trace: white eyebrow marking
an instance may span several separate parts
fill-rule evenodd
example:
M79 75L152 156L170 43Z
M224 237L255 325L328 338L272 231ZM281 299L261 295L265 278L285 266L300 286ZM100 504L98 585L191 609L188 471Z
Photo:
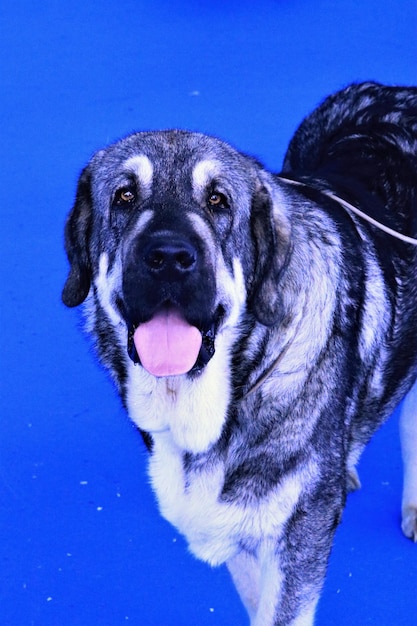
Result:
M201 161L196 164L193 170L192 175L193 185L196 190L201 190L205 189L210 180L221 173L222 169L221 163L217 160L206 159Z
M139 180L145 191L149 193L151 189L153 178L153 167L151 162L146 155L138 155L131 157L125 162L124 166L126 170L136 175Z

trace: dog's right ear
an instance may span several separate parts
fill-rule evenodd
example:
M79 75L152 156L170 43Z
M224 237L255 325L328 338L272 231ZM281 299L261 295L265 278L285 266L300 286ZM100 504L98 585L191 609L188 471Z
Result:
M76 307L86 299L90 289L92 274L88 247L92 221L91 176L87 166L81 174L79 178L75 202L66 222L65 231L65 247L70 266L70 271L62 292L62 302L69 307Z

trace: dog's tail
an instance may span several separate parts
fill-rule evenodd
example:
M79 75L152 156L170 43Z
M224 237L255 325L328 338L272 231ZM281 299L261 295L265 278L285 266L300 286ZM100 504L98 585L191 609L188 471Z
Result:
M284 160L282 175L331 188L353 200L367 195L383 205L387 216L393 216L400 207L404 208L403 218L415 214L414 225L408 224L415 235L417 226L417 177L417 87L392 87L370 82L359 84L354 84L328 98L302 122L291 141Z

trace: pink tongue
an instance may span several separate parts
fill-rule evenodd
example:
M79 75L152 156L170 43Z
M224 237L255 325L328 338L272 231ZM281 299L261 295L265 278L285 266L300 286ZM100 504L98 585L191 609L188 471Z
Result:
M195 327L190 325L175 308L166 308L159 312L149 321L140 325L134 333L134 343L143 367L150 373L158 377L178 375L184 374L191 370L197 360L202 341L201 332Z

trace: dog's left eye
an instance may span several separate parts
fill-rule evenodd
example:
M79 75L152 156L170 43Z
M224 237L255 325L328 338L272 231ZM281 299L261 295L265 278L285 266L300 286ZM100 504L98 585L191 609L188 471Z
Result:
M229 203L227 197L223 194L219 192L212 192L208 197L208 203L211 208L218 209L222 209L229 208Z
M120 189L116 192L115 197L114 203L119 206L123 206L124 205L133 203L136 199L136 193L131 187L125 187Z

